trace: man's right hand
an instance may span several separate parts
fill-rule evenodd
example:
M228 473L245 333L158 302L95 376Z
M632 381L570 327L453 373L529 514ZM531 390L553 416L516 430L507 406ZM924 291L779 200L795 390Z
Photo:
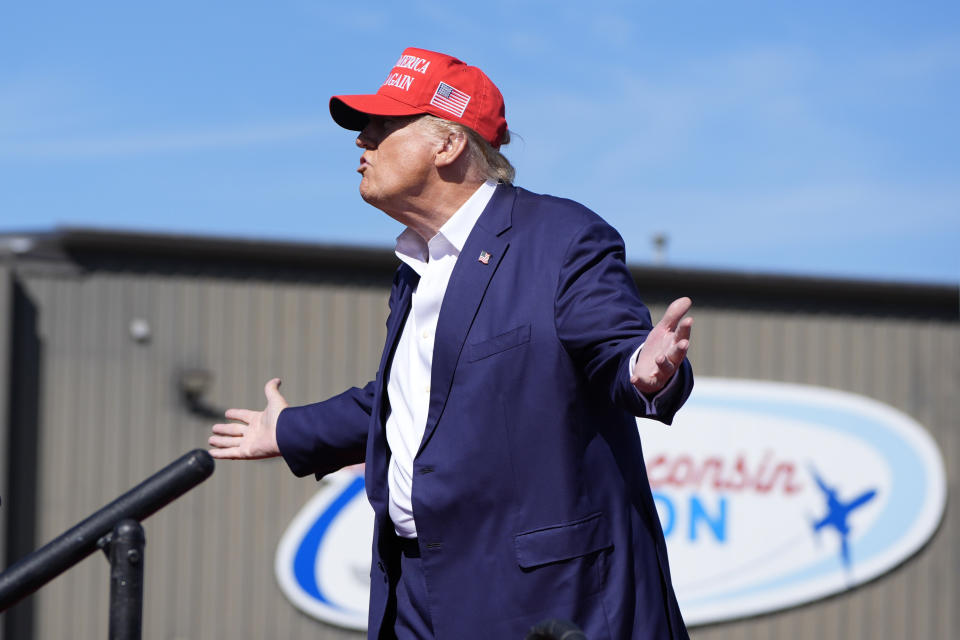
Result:
M289 405L279 391L281 380L276 377L267 382L264 388L267 404L263 411L255 411L240 409L230 409L225 412L225 417L236 422L212 425L213 434L208 440L212 457L222 459L260 459L274 457L280 455L276 434L277 423L280 412Z

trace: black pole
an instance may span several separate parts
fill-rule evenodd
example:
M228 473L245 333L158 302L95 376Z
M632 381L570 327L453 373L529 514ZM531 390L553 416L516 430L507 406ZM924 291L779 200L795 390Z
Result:
M5 610L96 550L98 541L112 530L119 521L128 518L141 521L209 477L214 471L214 461L206 450L196 449L184 455L140 484L119 497L44 546L19 560L0 575L0 611Z
M119 522L113 530L109 544L110 574L110 595L109 640L140 640L142 632L144 555L145 538L143 528L137 520L126 519Z

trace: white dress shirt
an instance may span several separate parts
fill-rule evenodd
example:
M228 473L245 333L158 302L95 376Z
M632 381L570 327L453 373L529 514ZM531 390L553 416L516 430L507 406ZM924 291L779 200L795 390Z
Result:
M392 454L388 471L389 513L398 535L408 538L417 537L412 506L413 461L419 448L425 430L430 397L430 387L435 333L442 301L456 261L474 225L495 191L496 183L488 180L453 214L430 241L426 242L409 228L397 238L396 255L421 277L412 295L412 303L394 355L388 378L387 391L391 409L386 425L386 438Z
M397 534L405 538L415 538L417 534L412 505L413 464L424 434L429 407L434 339L442 301L456 261L473 227L493 195L497 183L488 180L454 213L428 243L408 228L398 236L395 250L399 259L411 267L421 277L412 295L411 308L398 342L388 376L387 391L391 410L386 423L386 437L392 455L388 471L389 513ZM648 416L655 413L656 396L651 399L640 393L646 404ZM625 375L629 377L642 345L634 352ZM672 386L675 376L658 395Z

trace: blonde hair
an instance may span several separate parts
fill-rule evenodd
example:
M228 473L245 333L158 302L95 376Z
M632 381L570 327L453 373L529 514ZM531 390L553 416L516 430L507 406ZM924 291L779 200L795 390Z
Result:
M464 125L437 117L426 113L422 118L422 122L438 135L463 134L468 140L467 151L471 166L477 170L483 178L506 183L512 183L516 175L516 171L507 158L474 130ZM504 134L501 144L508 144L510 140L510 133L508 129Z

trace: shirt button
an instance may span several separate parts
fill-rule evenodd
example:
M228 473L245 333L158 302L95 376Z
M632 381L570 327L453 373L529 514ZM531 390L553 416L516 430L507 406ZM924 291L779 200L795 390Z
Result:
M426 340L427 339L429 338L429 334L427 330L424 330L421 335L422 339Z
M424 388L424 391L427 393L431 392L430 391L430 385L426 385Z

